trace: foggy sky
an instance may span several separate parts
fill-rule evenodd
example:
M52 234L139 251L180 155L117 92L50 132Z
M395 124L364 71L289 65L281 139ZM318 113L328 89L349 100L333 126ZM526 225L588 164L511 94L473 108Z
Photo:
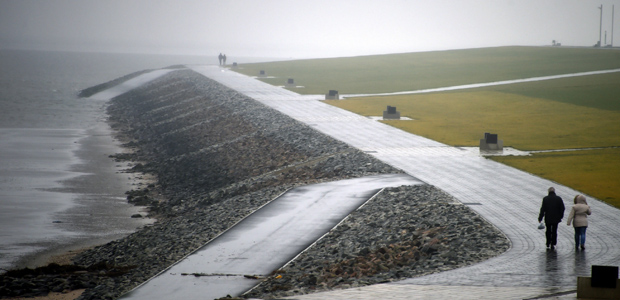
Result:
M597 6L603 5L603 44L607 30L607 44L611 43L612 4L616 5L615 46L620 43L620 0L405 0L210 0L206 1L136 0L0 0L0 49L22 49L213 55L223 52L230 56L277 57L330 57L516 45L549 46L553 39L567 46L593 46L599 39L600 11Z

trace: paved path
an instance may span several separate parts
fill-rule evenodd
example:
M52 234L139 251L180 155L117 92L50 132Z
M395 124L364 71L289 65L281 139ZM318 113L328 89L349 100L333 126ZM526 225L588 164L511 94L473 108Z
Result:
M564 199L568 214L574 195L581 193L572 189L481 157L457 147L452 147L418 136L414 135L344 110L322 103L323 95L301 95L216 66L190 66L193 70L219 82L311 126L324 133L365 151L423 181L441 188L469 206L504 232L512 243L512 248L504 254L479 264L451 271L405 280L399 282L346 290L294 297L298 299L375 299L379 295L386 300L386 295L395 294L394 299L411 299L411 293L423 293L425 299L440 298L453 294L453 290L462 290L461 299L477 299L491 291L505 290L514 296L506 299L521 299L576 290L576 276L590 276L590 265L620 265L620 211L589 196L588 201L593 211L588 229L587 250L583 252L574 250L572 228L562 223L558 231L559 243L556 252L546 252L544 232L536 228L539 207L548 187L554 186L558 195ZM445 286L446 295L440 292Z
M396 92L369 94L352 94L340 95L345 98L360 97L373 96L389 96L398 95L417 94L438 92L458 90L468 89L491 86L504 85L519 83L539 81L550 80L564 78L612 73L620 72L620 69L611 69L609 70L595 71L575 73L528 78L522 79L508 80L475 84L469 84L449 87L425 89L420 90Z
M139 75L112 87L99 92L89 97L91 99L104 100L108 100L127 92L135 88L145 84L162 76L174 70L175 69L159 69Z
M383 188L423 183L407 174L384 174L303 186L290 190L244 219L195 252L119 299L214 299L224 297L228 294L239 295L257 285L259 281L246 278L245 275L264 277L284 265L338 224L345 218ZM182 274L200 274L200 276L184 275Z

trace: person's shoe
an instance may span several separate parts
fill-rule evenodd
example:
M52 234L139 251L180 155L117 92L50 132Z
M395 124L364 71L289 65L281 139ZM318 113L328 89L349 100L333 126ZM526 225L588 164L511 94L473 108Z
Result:
M581 247L582 250L585 250L585 245L582 244Z
M555 245L551 245L551 250L555 250Z

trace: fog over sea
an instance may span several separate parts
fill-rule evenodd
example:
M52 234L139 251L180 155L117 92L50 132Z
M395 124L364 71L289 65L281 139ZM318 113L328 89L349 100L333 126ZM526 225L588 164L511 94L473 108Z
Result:
M140 186L132 174L120 172L128 165L114 161L108 156L122 151L107 125L105 110L107 101L76 97L80 90L144 69L156 69L178 64L218 64L217 57L63 52L0 50L0 271L25 266L32 267L45 263L46 257L116 239L133 232L137 228L152 221L130 217L143 209L127 204L124 192ZM278 60L271 58L234 58L229 55L227 62L245 63Z

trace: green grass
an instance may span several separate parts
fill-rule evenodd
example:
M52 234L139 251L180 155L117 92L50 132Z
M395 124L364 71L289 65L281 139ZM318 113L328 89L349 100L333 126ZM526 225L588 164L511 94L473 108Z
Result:
M485 132L498 133L504 144L522 150L535 150L607 147L606 149L563 152L541 153L526 157L493 157L492 159L571 187L620 208L620 149L620 129L620 73L612 73L437 93L381 97L367 97L325 102L367 116L380 116L387 105L396 106L403 116L411 117L415 121L386 121L386 123L412 133L455 146L476 146ZM402 91L590 71L620 68L620 51L603 49L547 47L503 47L495 48L386 55L346 58L323 59L244 65L241 72L254 76L262 69L269 75L278 77L264 81L283 86L287 78L294 78L297 84L305 87L294 91L309 94L324 94L330 89L337 89L341 94L356 93L378 93Z
M517 156L493 157L494 160L537 175L571 187L610 204L620 209L620 178L619 174L620 162L620 148L595 150L564 152L539 153L529 157Z
M477 146L480 138L487 132L498 133L504 144L522 150L541 150L620 146L620 110L602 109L598 107L616 107L619 101L617 97L604 97L599 95L611 95L617 88L613 86L601 87L596 101L586 101L592 98L561 102L564 90L555 88L575 79L569 78L532 83L522 83L513 85L452 92L381 97L367 97L328 101L325 102L365 116L380 116L387 105L394 106L400 111L402 116L413 118L415 121L384 121L392 126L451 145L464 146ZM608 81L620 78L617 74L597 75L599 81ZM535 95L547 96L555 99L549 100ZM584 83L591 80L583 77ZM525 96L525 91L529 91L530 96ZM535 93L532 85L539 89ZM544 84L549 85L548 89L543 88Z
M540 153L527 157L492 157L492 159L578 190L620 208L620 150L616 147L620 147L620 112L618 108L617 87L610 82L620 82L617 73L584 77L577 78L569 78L486 88L457 92L381 97L368 97L326 102L362 115L380 115L387 105L396 106L403 116L412 117L415 121L384 121L389 125L451 145L460 146L476 146L484 132L498 133L505 145L524 150L570 149L596 147L610 147L605 149L567 152ZM563 87L571 87L571 92L565 91ZM587 96L577 98L574 94Z
M266 74L277 78L260 79L274 85L285 85L287 78L293 78L297 84L306 87L293 90L303 94L324 94L331 89L339 90L340 94L377 93L424 89L467 84L589 71L620 68L620 51L604 49L548 47L500 47L475 49L351 57L301 60L250 64L245 64L237 71L252 76L258 75L260 70L265 70Z
M484 90L492 90L550 100L587 107L608 110L620 111L620 72L596 75L575 77L553 80L526 83L492 87L481 89Z

